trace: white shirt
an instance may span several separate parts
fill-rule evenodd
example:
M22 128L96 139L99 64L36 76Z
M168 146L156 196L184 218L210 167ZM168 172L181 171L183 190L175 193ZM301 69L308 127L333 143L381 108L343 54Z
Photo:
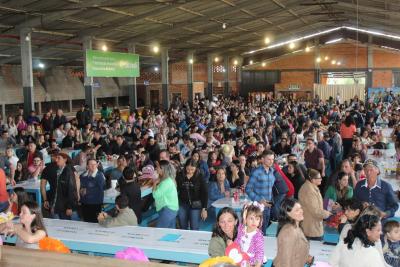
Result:
M18 161L19 161L18 157L14 156L13 156L9 158L8 159L8 160L13 167L16 168L17 166Z
M251 241L253 237L257 232L256 230L252 232L248 233L247 232L247 227L245 227L245 231L246 231L245 235L243 235L243 236L240 243L242 251L245 252L251 257L254 256L246 252L248 251L250 247Z
M342 242L338 243L329 259L329 263L333 267L382 267L386 266L386 265L383 259L379 254L378 250L373 246L368 247L364 247L360 240L356 238L352 246L352 249L348 249L346 244Z

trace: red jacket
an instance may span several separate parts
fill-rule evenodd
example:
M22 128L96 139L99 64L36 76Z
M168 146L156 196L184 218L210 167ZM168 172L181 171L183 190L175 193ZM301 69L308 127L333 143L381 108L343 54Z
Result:
M295 191L294 187L292 183L289 179L285 174L277 163L274 163L274 167L277 172L281 175L285 182L288 188L288 192L287 192L286 196L290 198L294 196Z

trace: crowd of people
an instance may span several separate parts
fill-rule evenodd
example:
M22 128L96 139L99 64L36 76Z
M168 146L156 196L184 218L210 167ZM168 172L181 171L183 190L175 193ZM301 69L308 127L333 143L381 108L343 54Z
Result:
M315 99L307 102L288 99L255 101L233 96L229 98L194 99L192 104L176 98L167 111L146 108L133 111L124 119L117 108L111 109L103 104L99 119L85 105L71 118L67 118L59 108L54 115L51 109L39 119L35 112L24 114L22 108L19 114L0 121L1 136L0 141L0 210L9 210L21 215L21 225L8 224L2 226L2 232L15 232L24 243L35 243L47 233L42 222L41 208L46 218L77 219L110 227L120 225L138 225L142 220L142 213L154 205L158 214L157 227L199 230L203 220L216 220L209 249L210 256L222 256L229 244L236 243L248 254L250 265L261 266L264 261L263 236L272 222L278 222L278 253L274 261L276 267L287 266L298 267L313 263L314 257L310 255L308 240L322 240L325 223L338 219L342 237L331 258L332 266L400 266L400 245L399 226L391 220L399 206L396 193L386 180L378 161L369 158L368 149L380 150L395 146L395 162L400 161L400 99L394 98L390 103L380 100L360 101L357 96L349 101ZM40 179L43 207L30 202L18 188L9 196L5 184L17 185L27 179ZM245 205L240 217L230 208L222 208L216 216L212 203L219 199L233 197L233 191L244 193L251 202ZM116 209L106 212L102 211L104 191L112 186L112 180L117 180L116 190L121 193L115 200ZM103 162L117 158L115 169L104 172ZM152 195L141 199L142 185L152 186ZM384 136L378 127L393 127L390 137ZM65 152L69 149L81 150L73 159ZM383 239L381 222L385 233Z

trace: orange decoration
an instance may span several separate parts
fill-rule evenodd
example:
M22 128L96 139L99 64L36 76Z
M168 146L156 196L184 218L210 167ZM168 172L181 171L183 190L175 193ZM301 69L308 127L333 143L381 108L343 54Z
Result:
M40 250L57 252L66 254L71 253L70 249L63 244L60 240L55 239L48 237L46 237L39 241L39 246Z

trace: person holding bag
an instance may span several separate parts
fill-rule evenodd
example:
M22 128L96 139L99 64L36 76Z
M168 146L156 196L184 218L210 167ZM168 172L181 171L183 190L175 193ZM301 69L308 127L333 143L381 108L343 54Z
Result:
M181 229L189 229L189 223L191 230L199 230L199 225L200 219L205 220L207 216L208 193L207 186L203 179L195 161L189 160L186 164L183 173L176 178L179 203L179 209L178 214L179 224Z

